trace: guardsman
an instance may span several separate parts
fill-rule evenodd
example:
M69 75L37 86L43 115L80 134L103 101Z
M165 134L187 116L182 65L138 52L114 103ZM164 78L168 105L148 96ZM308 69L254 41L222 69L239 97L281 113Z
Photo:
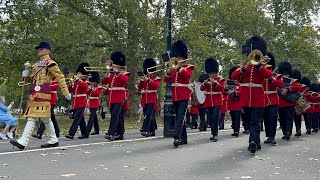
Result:
M225 115L228 110L228 103L227 105L228 99L228 95L223 93L222 96L222 104L220 112L219 123L219 130L223 130L224 129L225 119Z
M129 108L130 104L129 97L129 91L126 87L125 99L125 103L122 105L120 114L119 119L120 117L119 123L120 123L122 124L118 126L115 138L115 140L124 140L123 135L125 131L125 117L126 113ZM122 132L122 135L117 135L120 134L121 134ZM123 127L122 128L122 129L119 128Z
M157 90L160 86L161 78L153 74L155 73L152 72L156 71L156 67L155 69L156 64L155 60L152 58L147 58L144 60L143 67L143 72L145 75L140 81L138 85L138 89L142 94L142 101L144 105L144 115L143 132L140 134L146 137L153 136L155 136L155 132L154 113L154 109L157 103Z
M294 121L296 129L296 133L295 136L301 136L301 126L302 118L302 114L297 114L295 110L294 113ZM299 84L299 91L302 93L304 91L304 87L303 86L305 85L301 85L300 82L302 77L301 76L301 72L299 70L295 69L292 71L292 75L289 77L293 79L297 79L297 83Z
M73 121L71 126L69 129L68 134L64 136L69 139L73 139L79 126L80 126L81 136L77 137L80 139L88 138L89 136L87 129L86 123L84 119L84 112L88 102L87 95L89 86L89 82L86 80L88 76L88 75L87 71L83 68L88 67L89 67L89 64L85 62L81 63L80 63L76 71L77 75L76 76L76 80L73 82L69 82L69 90L72 94L73 92L72 107L74 116L73 117Z
M231 79L231 75L236 69L237 71L237 67L232 67L229 71L229 80L227 80L227 85L224 91L224 93L228 95L229 96L228 98L227 105L228 103L228 108L230 111L232 122L234 132L233 132L232 136L238 137L239 136L240 126L240 122L241 112L242 108L240 100L240 85L241 85L237 80L233 80Z
M100 76L98 72L91 72L91 78L89 78L90 84L88 93L89 103L87 106L89 107L90 111L90 115L87 126L88 136L90 133L93 125L94 127L94 132L91 133L91 135L94 135L99 134L100 129L99 126L97 115L96 113L100 106L100 94L102 93L103 87L99 86L100 80Z
M315 83L312 83L310 89L310 91L314 92L313 95L313 106L314 106L313 110L312 121L312 132L317 132L319 131L318 127L319 129L319 120L320 106L319 101L320 103L319 98L320 100L319 95L319 85Z
M265 131L267 139L263 143L268 144L277 145L275 138L277 125L278 113L279 97L277 93L277 88L281 88L283 85L280 74L273 73L273 77L268 79L265 79L263 83L265 98L265 106L263 114L263 120L265 127ZM266 66L269 70L274 71L275 67L275 58L273 54L269 52L268 52L267 56L269 57L269 60Z
M117 129L123 130L122 123L120 122L119 113L120 115L122 105L125 103L125 98L126 90L125 88L129 79L130 73L125 71L125 67L126 59L124 54L120 51L116 51L111 54L110 58L112 61L112 69L108 69L104 77L101 81L102 84L108 84L108 105L110 109L111 115L110 123L108 131L105 137L107 140L111 141L119 139L123 138L123 132L118 132L116 136Z
M205 91L206 96L206 100L205 101L208 112L208 118L211 125L211 131L212 137L209 139L216 143L218 140L218 129L220 112L222 104L222 95L224 88L224 79L217 76L217 75L219 71L219 64L216 59L212 58L208 58L205 62L205 70L209 77L208 79L204 81L200 88L201 91Z
M57 80L53 77L50 84L51 92L50 90L51 98L51 102L50 100L51 108L51 120L54 126L57 139L59 136L60 138L60 130L58 124L58 123L55 117L54 111L55 105L56 107L58 97L57 96L57 92L59 85ZM41 122L40 126L37 131L37 134L34 134L31 136L39 139L42 139L42 135L43 135L45 128L45 126L43 122Z
M166 73L164 77L164 82L172 82L172 99L175 110L176 118L174 138L174 146L177 147L182 144L187 144L187 136L185 120L186 113L192 90L190 88L190 80L194 70L194 65L187 64L188 58L188 49L186 44L180 40L174 42L171 48L171 56L177 59L177 67L170 67Z
M191 121L192 119L190 126L191 129L196 129L198 128L198 124L197 119L198 121L198 115L199 113L198 108L199 104L197 103L191 103L193 104L188 106L190 107L189 113L191 117ZM191 97L191 102L194 102L194 99L197 97L194 97L194 93Z
M315 98L314 93L310 91L311 86L311 82L309 78L305 77L304 76L301 80L301 85L304 85L302 91L303 96L307 103L311 105L310 106L303 114L305 123L306 131L306 132L309 136L311 134L312 122L312 116L314 108L313 103L313 102Z
M300 87L297 81L297 79L294 79L290 78L290 77L292 73L292 67L290 63L285 61L280 63L278 67L278 71L282 76L283 87L279 90L279 109L278 107L279 113L279 117L282 130L284 136L281 138L284 139L289 140L292 134L293 123L293 119L295 102L290 101L287 99L285 99L286 94L289 93L300 93L298 92L300 88Z
M248 122L250 123L250 128L249 145L248 149L251 153L255 153L257 149L261 149L260 138L260 122L262 118L263 110L265 104L263 84L264 79L268 79L273 76L272 72L264 67L261 61L267 53L267 44L265 40L260 36L255 35L251 37L247 40L246 45L250 46L252 50L250 53L247 53L249 60L243 67L239 68L231 74L232 79L237 80L241 78L240 99L246 118L248 118Z
M51 114L51 97L50 90L51 92L50 83L54 76L58 82L61 91L65 98L69 100L71 99L71 95L68 90L64 77L58 66L56 62L51 59L49 55L51 52L51 47L49 43L44 41L34 48L38 51L39 61L32 66L32 72L27 71L29 70L24 70L22 74L25 80L31 83L30 92L26 110L24 115L27 119L27 122L25 126L24 131L20 139L16 140L11 140L10 143L20 149L24 149L27 145L38 118L39 118L43 121L49 136L49 141L45 144L40 146L43 148L54 147L58 146L58 139L56 136L54 126L50 118Z

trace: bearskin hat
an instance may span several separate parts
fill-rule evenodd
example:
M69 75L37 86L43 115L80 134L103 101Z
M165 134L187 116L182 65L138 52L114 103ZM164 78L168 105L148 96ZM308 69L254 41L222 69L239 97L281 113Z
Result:
M266 40L262 37L257 35L255 35L251 37L246 41L247 46L248 45L252 45L252 50L258 49L259 50L264 54L262 55L266 55L267 53L267 44Z
M285 61L283 62L281 62L278 67L278 72L283 75L285 74L290 75L292 74L292 66L289 62Z
M310 89L310 91L317 92L319 92L319 85L314 83L312 83Z
M152 58L146 58L143 63L144 74L147 74L147 70L148 68L156 66L156 63L154 59ZM153 69L149 69L149 72L153 72L156 71L156 68L151 68Z
M90 82L93 82L100 83L100 74L97 72L91 72L90 75L91 73L91 77L89 79Z
M230 67L229 74L228 78L231 79L232 79L231 76L234 71L238 69L237 67L232 67L231 69Z
M290 79L291 78L299 80L297 81L300 82L302 77L301 76L301 72L299 70L295 69L292 71L291 77L290 75Z
M276 63L274 55L270 52L268 52L267 55L270 59L267 64L268 64L272 66L272 70L274 70L276 65Z
M201 73L201 74L198 79L199 82L203 83L205 79L206 80L207 79L206 76L209 76L205 73Z
M188 57L188 49L187 45L181 40L179 40L177 41L172 44L171 51L171 57L183 57L185 59L189 58Z
M85 62L82 62L82 64L81 62L76 70L76 73L80 72L84 75L88 74L88 72L83 68L85 67L89 67L89 64Z
M307 77L303 77L300 82L300 83L305 85L310 88L311 86L311 80Z
M205 72L207 73L211 73L213 72L218 73L219 71L219 64L216 59L212 58L209 58L205 60Z
M126 62L126 59L124 54L120 51L116 51L112 53L110 57L110 60L111 58L113 64L120 66L125 66Z

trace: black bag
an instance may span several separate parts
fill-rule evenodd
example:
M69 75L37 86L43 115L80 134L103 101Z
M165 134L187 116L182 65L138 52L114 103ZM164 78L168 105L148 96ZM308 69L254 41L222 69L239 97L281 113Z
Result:
M236 87L235 86L235 82L232 80L227 80L227 82L226 86L224 90L224 92L233 91L235 91ZM234 100L238 100L239 98L240 97L236 95L236 92L235 92L231 94L230 93L229 97Z

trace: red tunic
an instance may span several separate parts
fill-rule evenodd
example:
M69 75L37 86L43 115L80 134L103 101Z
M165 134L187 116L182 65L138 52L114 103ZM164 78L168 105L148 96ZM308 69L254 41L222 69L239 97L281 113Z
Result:
M128 110L129 108L130 103L129 100L129 91L130 90L126 89L126 94L125 92L126 99L125 97L126 101L125 99L125 104L123 105L121 109L124 110Z
M57 91L59 86L58 82L55 80L57 79L53 77L50 83L51 91L50 90L51 98L50 104L52 105L56 105L57 103L57 99L58 99L57 95Z
M200 90L202 91L206 91L205 94L206 94L205 105L207 107L222 106L222 92L224 89L224 79L223 79L219 77L215 77L214 80L218 82L215 86L213 83L205 85L205 83L204 83L200 86Z
M285 100L283 97L279 96L279 107L282 107L295 106L295 102L292 103ZM300 83L295 82L297 81L293 79L291 80L291 84L289 88L290 90L290 92L295 92L300 90L301 88L299 84Z
M72 93L73 93L72 107L73 109L82 108L86 108L87 102L87 95L89 84L86 80L78 80L73 83L73 87L69 88L69 92Z
M185 100L189 100L191 95L191 89L189 88L190 84L190 79L193 73L194 67L193 65L184 64L178 71L175 69L173 69L171 75L165 75L164 78L164 82L169 83L167 82L171 82L172 84L172 101L178 101Z
M228 108L228 103L227 105L228 99L230 99L227 94L223 94L222 99L222 105L220 111L222 113L223 113L227 112Z
M265 91L265 106L278 105L279 105L279 96L277 92L277 88L281 88L283 85L282 81L281 76L280 74L274 74L273 80L271 83L267 78L263 83L263 87Z
M103 78L101 81L102 84L106 84L108 85L108 89L107 93L108 97L108 105L110 108L111 104L113 104L118 103L123 104L125 100L125 89L127 82L129 78L129 73L121 73L117 75L115 74L117 73L112 72L111 74L110 72L107 78Z
M228 109L231 111L243 110L242 109L240 98L240 89L241 84L237 83L236 82L235 87L236 94L239 98L237 99L233 99L230 97L228 97L227 106L228 104Z
M100 106L100 95L103 89L101 87L100 89L98 85L95 86L94 86L90 89L92 90L88 92L89 102L89 106L90 110L92 108L99 108Z
M232 73L231 78L235 80L239 80L241 77L242 83L240 90L240 95L241 95L240 99L242 107L254 107L256 108L265 106L263 83L264 79L267 79L273 76L272 72L263 66L261 66L259 70L256 66L250 65L249 65L244 73L242 73L241 68L239 68L235 71Z
M309 108L304 112L307 113L313 113L314 111L314 107L313 102L315 97L313 92L309 91L310 90L305 90L303 93L304 99L310 104L310 108Z
M141 97L142 104L147 104L156 103L157 101L157 89L159 88L161 80L162 79L156 76L152 76L151 75L150 80L148 83L145 79L144 81L139 83L138 86L138 93L139 91L141 95L142 93L142 99Z

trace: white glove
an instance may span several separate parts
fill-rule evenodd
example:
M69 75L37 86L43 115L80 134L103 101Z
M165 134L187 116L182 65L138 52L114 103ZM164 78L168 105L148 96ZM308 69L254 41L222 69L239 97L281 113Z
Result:
M65 97L67 100L71 100L72 95L70 94L72 93L69 93L65 95Z
M24 77L24 78L29 76L29 70L24 70L22 73L22 77Z

